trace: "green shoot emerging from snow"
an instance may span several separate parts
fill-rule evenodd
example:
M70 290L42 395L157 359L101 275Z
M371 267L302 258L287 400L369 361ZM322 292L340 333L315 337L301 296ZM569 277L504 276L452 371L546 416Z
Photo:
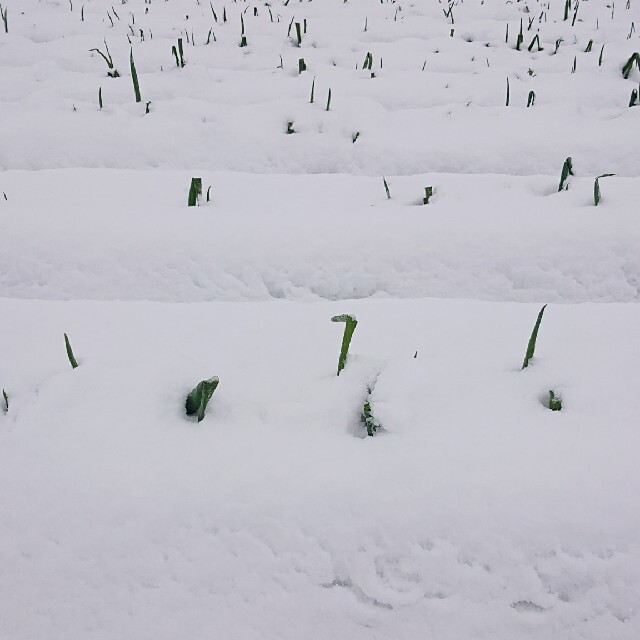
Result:
M202 178L192 178L189 192L188 201L188 206L196 206L202 193Z
M338 377L344 368L348 357L348 352L352 336L357 325L357 321L354 315L350 314L341 314L331 318L332 322L345 322L345 329L342 342L338 365L337 373Z
M527 349L522 368L523 369L528 367L530 361L534 356L537 338L539 329L545 309L547 305L545 304L541 309L539 313L528 343Z
M550 410L554 411L558 411L562 410L562 399L558 396L556 396L553 390L549 390L549 402L548 406Z
M640 69L640 53L636 53L631 56L622 68L622 72L624 79L628 79L632 71L634 64Z
M558 191L559 192L566 188L565 184L569 176L569 175L573 175L572 159L571 157L567 157L563 165L561 175Z
M425 190L425 196L423 199L423 204L425 205L429 204L429 200L433 195L433 187L426 187Z
M601 193L599 183L600 178L610 177L616 174L609 173L607 174L603 174L597 177L596 178L594 184L594 203L597 207L601 201Z
M376 424L372 414L371 407L369 401L366 401L363 406L363 410L361 416L361 421L366 427L368 436L373 436L377 428L377 424Z
M136 103L141 102L141 97L137 73L134 61L133 54L131 48L130 57L130 65L133 85Z
M101 51L97 48L90 49L89 52L97 52L105 61L108 67L108 76L114 78L119 77L119 72L114 67L113 61L107 45L106 40L104 40L106 54Z
M197 415L198 422L202 421L205 416L207 406L211 398L219 383L219 378L215 376L209 379L201 381L188 395L185 403L185 407L187 415Z
M73 369L77 368L78 364L75 358L70 342L66 333L65 332L64 337L67 355L70 363Z
M9 407L9 403L8 396L5 390L3 388L2 393L4 404L4 409L5 413L8 412Z

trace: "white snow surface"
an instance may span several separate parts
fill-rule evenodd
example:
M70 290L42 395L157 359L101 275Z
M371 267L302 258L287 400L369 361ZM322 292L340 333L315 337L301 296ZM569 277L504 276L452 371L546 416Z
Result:
M361 640L637 640L640 636L640 368L640 225L640 108L627 106L640 81L640 62L624 80L621 67L640 46L640 1L574 0L564 21L565 0L347 0L227 0L4 0L8 31L0 24L0 389L6 389L9 410L0 396L0 640ZM202 423L185 415L185 397L200 379L221 378ZM329 320L340 313L358 317L345 370L335 376L344 326ZM533 360L521 369L535 317L547 302ZM202 178L200 207L186 206L192 177ZM379 430L369 438L361 418L367 401ZM560 168L570 155L575 173L559 193ZM134 57L143 100L135 103L129 55ZM103 54L106 42L121 77L109 78ZM186 65L178 69L171 49L182 38ZM80 366L72 369L65 353L65 332ZM550 389L562 400L562 411L548 410ZM601 174L601 198L594 207L594 179ZM522 19L523 44L515 50Z

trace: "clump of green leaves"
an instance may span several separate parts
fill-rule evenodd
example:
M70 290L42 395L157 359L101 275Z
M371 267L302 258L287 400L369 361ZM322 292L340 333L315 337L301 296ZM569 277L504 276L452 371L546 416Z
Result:
M337 375L339 376L341 371L343 370L346 364L350 344L353 334L358 323L356 317L351 314L342 314L331 317L331 322L345 322L345 328L338 362Z
M371 406L369 400L365 401L360 419L362 424L366 427L367 435L372 437L375 433L379 426L372 414Z
M566 188L566 183L569 176L574 174L573 172L572 159L571 157L567 157L563 165L561 173L561 177L559 185L558 192L559 192Z
M211 398L219 383L219 378L215 376L209 379L201 381L188 395L185 404L186 415L197 415L198 422L202 421L205 416L207 406Z
M594 203L597 207L601 201L601 192L599 184L600 177L601 178L614 176L616 174L609 173L607 174L603 174L597 177L596 178L594 184Z
M428 206L430 198L433 196L433 187L429 186L430 187L425 187L425 196L423 199L423 204Z
M191 181L188 198L188 206L197 206L199 199L202 194L202 178L192 178Z
M64 333L64 337L67 356L72 367L74 369L78 367L78 364L73 352L69 339L66 333Z
M562 411L562 398L556 395L553 390L549 390L549 395L548 408L552 411Z
M99 49L95 48L88 50L91 52L97 52L105 61L107 65L108 69L108 77L116 78L120 76L119 72L115 69L112 57L109 51L108 46L105 38L104 42L105 46L106 54Z
M175 45L172 46L172 53L174 57L176 62L176 66L180 68L184 68L185 64L183 48L183 42L182 38L178 38L177 43L177 50Z
M547 305L545 304L541 309L537 317L537 319L530 337L522 367L523 370L528 367L531 360L534 356L537 338L539 330L543 315Z
M294 123L291 121L290 120L287 124L287 129L286 133L289 134L294 134L295 132L294 128L293 127Z

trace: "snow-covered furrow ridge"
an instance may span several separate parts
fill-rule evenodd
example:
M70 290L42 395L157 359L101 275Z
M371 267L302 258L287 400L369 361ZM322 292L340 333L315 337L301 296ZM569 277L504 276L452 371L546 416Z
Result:
M433 174L387 179L392 199L387 199L382 178L335 176L284 176L197 172L60 170L37 172L7 172L0 178L8 200L0 200L0 296L21 298L179 301L293 299L345 299L383 295L406 298L432 296L544 302L637 301L640 295L640 235L634 203L640 198L640 180L615 177L601 179L602 202L596 207L593 200L593 178L571 177L569 190L557 193L559 175L516 178L505 176L470 176ZM205 192L211 184L210 202L194 209L186 206L190 179L194 174L202 178ZM434 186L434 195L427 206L422 204L425 186Z
M21 2L10 6L10 33L0 35L0 74L4 82L0 102L0 167L6 170L76 167L190 170L194 167L260 173L346 173L366 175L412 175L428 171L458 173L548 174L570 154L588 175L609 172L627 176L640 175L636 135L640 110L627 107L640 78L637 68L626 81L620 72L627 58L640 48L639 34L630 25L640 23L638 3L613 8L606 0L580 2L577 20L562 21L563 3L556 1L548 11L544 4L470 1L454 5L454 24L443 14L444 3L425 0L412 6L365 0L274 3L271 9L262 3L227 3L227 22L222 22L222 3L217 2L217 23L208 2L175 0L147 5L141 0L129 0L114 17L108 2ZM135 104L129 66L131 47L140 81L142 104ZM108 78L106 62L92 48L104 49L105 38L120 78ZM171 50L183 36L186 66L177 69ZM299 48L291 20L308 24ZM515 49L521 18L524 24L521 51ZM239 47L242 14L248 46ZM362 69L368 52L372 54L372 71ZM304 58L308 70L298 73L299 58ZM535 93L534 106L526 108L530 91ZM527 51L537 33L541 43ZM329 88L333 91L329 112L326 108ZM102 89L103 109L98 106L98 89ZM291 121L296 135L285 135ZM309 103L315 78L314 104ZM505 100L509 80L509 107Z
M549 305L541 326L534 363L524 372L519 370L538 306L450 301L377 301L171 305L144 303L69 303L1 300L0 378L9 391L10 412L0 417L0 636L14 640L58 638L232 639L298 639L313 624L311 637L371 639L419 638L426 631L445 640L464 637L539 640L637 639L640 564L637 455L640 439L639 305ZM221 380L204 421L198 424L184 417L184 397L196 380L218 374ZM359 321L351 345L352 356L339 378L335 374L342 331L330 318L338 312L355 313ZM376 377L370 405L385 430L367 439L359 422L368 382ZM543 404L550 388L563 396L564 410L552 413ZM63 332L68 332L80 367L72 371L64 353Z

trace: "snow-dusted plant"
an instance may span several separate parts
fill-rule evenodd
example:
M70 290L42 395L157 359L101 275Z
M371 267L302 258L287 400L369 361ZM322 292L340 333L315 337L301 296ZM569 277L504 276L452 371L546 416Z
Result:
M189 191L188 202L188 206L197 206L199 202L199 199L202 194L202 178L192 178Z
M572 159L571 157L567 157L563 165L561 173L561 177L559 185L558 192L559 192L566 188L566 181L570 175L574 175L573 172Z
M562 410L562 401L561 397L557 396L553 390L549 390L549 402L548 406L550 410L554 411L558 411Z

